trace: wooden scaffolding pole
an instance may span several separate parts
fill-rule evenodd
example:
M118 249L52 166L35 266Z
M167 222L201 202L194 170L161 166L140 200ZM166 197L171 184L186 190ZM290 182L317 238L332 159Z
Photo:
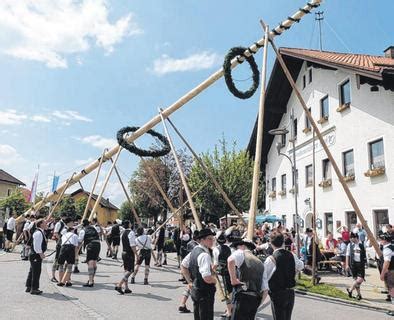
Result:
M267 25L264 29L265 35L264 40L263 60L261 78L261 85L259 105L258 120L257 129L256 150L255 154L252 187L249 215L247 234L247 238L252 241L254 234L255 221L257 213L258 195L260 180L260 173L262 148L264 128L265 101L266 91L266 82L267 64L268 44L267 46L269 35L269 28Z
M271 37L270 42L276 54L278 62L279 62L291 86L299 101L319 140L344 190L356 214L362 225L365 229L367 233L368 237L376 252L379 256L383 255L376 240L374 236L366 222L357 203L352 194L341 172L324 139L305 102L292 77L285 63L281 54L277 48L272 38Z
M166 125L165 120L160 109L159 110L159 114L161 118L163 124L164 130L168 140L179 172L189 203L195 222L196 225L198 230L202 230L202 225L195 207L192 197L190 189L187 183L186 178L184 173L180 162L174 145L171 137L169 134L168 129Z
M82 217L82 221L86 219L89 207L90 202L96 186L101 169L105 156L106 150L108 149L104 149L102 154L99 160L99 164L95 179L93 184L92 189L88 197L87 203Z
M206 89L214 83L224 75L223 68L221 68L205 80L163 111L162 115L165 118L169 116ZM274 37L281 34L286 30L290 28L294 23L299 22L302 17L309 13L315 8L319 6L322 0L312 0L303 7L283 21L274 29L270 33L270 37ZM157 115L126 139L128 143L131 143L158 124L161 120L160 115ZM99 166L99 159L90 164L74 177L73 183L76 183ZM265 41L265 39L263 38L253 44L244 53L245 56L251 56L252 52L257 53ZM122 148L119 144L108 151L105 155L105 159L110 159ZM63 184L56 191L56 193L52 193L48 196L47 201L52 201L56 198L56 194L60 193L64 188L69 187ZM243 56L234 58L231 62L232 68L235 68L240 62L245 60ZM33 209L42 204L37 202ZM100 202L102 195L99 195L97 201ZM31 210L29 209L26 213L27 213Z
M136 211L129 195L122 180L117 168L115 164L114 169L116 174L118 178L122 188L130 205L131 210L138 225L141 225L141 221ZM113 163L113 161L111 158L111 162Z
M244 225L246 226L246 222L240 212L235 206L217 180L213 174L205 164L201 158L197 154L186 140L184 137L170 119L171 118L167 117L167 120L170 124L179 137L190 151L193 155L196 160L207 175L215 186L216 188L222 196L225 201L229 206L237 215L241 220Z

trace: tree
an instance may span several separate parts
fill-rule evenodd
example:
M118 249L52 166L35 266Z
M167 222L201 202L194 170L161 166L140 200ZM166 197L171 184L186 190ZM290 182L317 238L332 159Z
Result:
M76 215L82 218L87 204L87 200L89 200L85 197L81 197L75 201L75 209ZM90 215L91 210L88 210L88 215Z
M6 198L0 201L0 210L5 211L9 208L10 212L14 212L18 215L23 214L30 206L29 204L20 190L17 190L17 191Z
M119 218L122 220L128 220L132 222L134 222L134 218L129 201L124 201L121 205L119 212Z
M219 146L215 145L213 153L208 152L201 155L202 160L212 173L239 211L249 211L251 193L253 174L253 161L245 150L236 151L236 145L234 142L231 151L228 150L227 143L224 138L219 141ZM189 180L189 184L193 190L199 190L206 183L208 184L196 195L195 199L196 204L201 206L205 211L218 217L219 218L227 214L232 214L231 210L202 168L196 160L191 170ZM262 208L264 191L262 184L260 184L258 207Z
M158 158L146 159L144 163L141 161L137 170L134 172L129 184L131 195L137 211L142 217L153 217L155 222L161 214L165 220L169 208L167 204L153 181L149 172L147 166L151 168L157 177L161 187L167 195L174 207L179 207L185 198L180 177L175 161L171 153L165 156ZM185 174L189 175L192 164L192 158L185 153L184 150L179 150L178 155Z
M75 219L77 213L74 199L70 196L66 195L68 196L64 196L59 205L57 211L56 209L56 214L57 216L62 215Z

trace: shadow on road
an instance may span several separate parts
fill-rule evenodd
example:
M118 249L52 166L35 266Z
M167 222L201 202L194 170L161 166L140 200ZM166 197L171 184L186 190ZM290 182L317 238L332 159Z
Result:
M149 293L145 294L139 293L134 293L130 296L136 297L140 297L149 299L153 299L159 301L172 301L172 299L157 295Z
M75 300L79 300L77 298L69 296L59 293L53 292L55 293L51 293L44 292L41 296L45 298L50 299L61 301Z

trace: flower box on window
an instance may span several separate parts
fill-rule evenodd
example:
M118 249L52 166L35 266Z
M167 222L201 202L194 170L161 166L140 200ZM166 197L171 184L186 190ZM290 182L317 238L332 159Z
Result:
M272 191L269 193L269 197L272 198L276 198L276 191Z
M379 176L385 174L385 167L376 167L378 168L374 168L370 169L363 174L367 177L374 177Z
M286 190L282 190L278 192L278 195L283 196L287 195L286 194Z
M289 193L294 194L295 192L295 188L294 187L290 189L289 188Z
M337 112L341 112L349 108L350 107L350 103L345 103L341 105L336 109Z
M310 127L306 127L303 129L303 133L307 134L307 133L311 132L311 128Z
M327 115L322 117L317 121L319 124L322 124L328 121L328 116Z
M320 187L325 188L332 186L332 179L326 179L322 181L319 184Z
M346 176L344 176L344 181L346 182L350 182L355 180L355 176L354 174L350 174Z

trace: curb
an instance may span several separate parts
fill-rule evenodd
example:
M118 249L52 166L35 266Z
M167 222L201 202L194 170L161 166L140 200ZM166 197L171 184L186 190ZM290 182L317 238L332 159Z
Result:
M327 300L334 302L338 302L344 304L350 305L356 307L360 307L368 309L382 312L386 312L393 311L392 309L371 305L365 303L355 302L338 298L323 295L309 292L297 289L295 289L295 293L301 295L305 295L319 298Z

